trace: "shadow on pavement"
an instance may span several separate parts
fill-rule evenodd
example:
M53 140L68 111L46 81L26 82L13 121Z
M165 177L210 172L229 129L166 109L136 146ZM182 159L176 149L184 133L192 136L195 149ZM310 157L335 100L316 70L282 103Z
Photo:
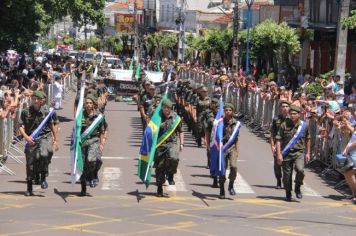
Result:
M261 188L272 189L276 189L276 186L266 185L253 185L251 186Z
M54 194L55 194L61 197L66 204L67 202L67 198L74 195L75 196L80 196L80 192L79 191L77 192L61 192L57 190L59 189L55 188L54 189ZM87 193L86 197L91 197L93 196Z
M192 177L200 177L207 178L211 178L211 176L207 174L191 174Z
M286 202L288 201L286 201L284 195L283 197L281 196L282 197L278 196L257 196L255 197L259 199L272 200L278 200ZM292 198L291 202L297 203L301 203L301 202L297 200Z
M25 191L3 191L5 192L0 192L0 194L11 195L23 195L24 197ZM40 194L35 194L35 192L34 190L34 195L30 196L31 197L45 197L44 195Z
M60 123L64 123L73 121L74 120L66 117L61 116L57 116L59 120Z

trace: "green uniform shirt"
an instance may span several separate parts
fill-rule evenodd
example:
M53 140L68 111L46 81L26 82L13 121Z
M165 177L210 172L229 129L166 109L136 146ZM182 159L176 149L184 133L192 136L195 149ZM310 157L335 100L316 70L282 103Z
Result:
M83 113L82 122L82 126L81 133L85 132L86 129L90 126L100 113L98 112L93 115L89 116L87 112L84 109ZM104 117L104 121L102 121L99 125L93 132L88 139L95 137L99 137L100 135L106 131L108 126Z
M198 116L207 109L209 108L210 104L211 101L209 97L204 97L206 98L199 97L199 101L198 99L196 103L197 116Z
M172 112L170 116L167 118L164 117L164 115L162 115L162 123L161 123L158 137L162 136L166 131L170 128L174 121L177 116L178 115L174 112ZM182 123L181 121L180 123L172 134L161 146L171 143L177 143L178 139L178 134L182 132L183 132Z
M276 139L280 141L281 143L281 152L293 137L297 131L299 126L299 123L295 125L290 118L287 118L281 125L276 137ZM289 154L285 157L285 161L287 159L292 159L297 157L301 154L303 154L304 150L306 147L306 139L310 139L309 127L306 127L301 137L297 142L290 150Z
M276 135L277 137L278 131L281 125L286 119L283 115L279 114L281 115L279 115L275 118L273 119L272 124L270 131L271 132L271 136L275 139Z
M40 110L36 111L32 105L30 107L26 108L22 111L20 116L19 123L20 126L24 126L25 131L27 135L31 135L41 123L47 115L49 112L49 108L45 105L40 108ZM54 113L47 123L47 124L43 129L38 137L49 134L51 132L50 125L51 124L58 124L59 122L56 113Z
M225 145L229 140L232 135L236 125L237 125L237 120L234 118L229 119L231 120L227 120L225 117L223 120L224 124L223 135L223 144ZM235 149L235 145L232 145L228 151L227 149L227 153L229 153L234 147Z
M143 106L146 116L148 113L149 108L152 104L153 100L153 96L152 96L149 94L145 94L140 101L140 105Z

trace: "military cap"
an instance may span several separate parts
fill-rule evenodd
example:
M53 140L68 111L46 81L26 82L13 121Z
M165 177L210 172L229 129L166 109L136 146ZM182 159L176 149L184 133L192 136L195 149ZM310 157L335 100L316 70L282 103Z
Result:
M148 85L152 83L148 80L145 80L144 83L144 85Z
M290 111L294 111L300 113L301 112L301 108L295 105L291 105L290 107Z
M93 81L92 80L88 80L87 82L86 80L86 84L93 84Z
M280 100L279 105L286 104L289 106L291 105L289 101L285 100Z
M91 93L87 95L86 98L87 99L93 100L92 101L96 106L97 104L97 98L93 93L92 95Z
M171 100L167 98L166 98L162 101L162 105L166 105L167 107L172 108L172 104L173 105Z
M229 108L233 110L234 110L234 105L231 103L225 103L224 105L224 109Z
M161 100L162 96L159 94L158 94L153 97L155 98L160 98Z
M205 86L204 85L201 89L202 92L208 92L208 88Z
M219 99L215 98L214 98L210 101L213 103L218 104L219 103Z
M35 97L42 99L45 99L47 97L45 93L42 91L37 90L33 92L32 96Z
M156 88L154 84L150 84L149 89L155 89Z

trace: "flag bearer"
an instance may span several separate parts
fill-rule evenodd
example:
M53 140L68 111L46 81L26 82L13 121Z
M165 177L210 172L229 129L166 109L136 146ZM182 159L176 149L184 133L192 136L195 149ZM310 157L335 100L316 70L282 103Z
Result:
M170 186L175 184L173 176L177 171L179 160L179 152L182 151L184 144L184 137L181 119L176 113L172 111L172 102L168 99L164 99L162 102L162 108L161 112L162 122L159 129L157 145L154 162L156 170L157 192L158 197L163 197L163 185L167 177Z
M32 181L36 179L36 176L40 176L41 189L49 188L46 179L48 175L48 169L53 153L53 148L58 151L57 135L59 122L53 108L48 108L47 106L43 106L46 96L44 92L40 91L34 91L32 97L32 105L23 110L20 116L19 123L19 130L26 142L25 148L26 164L26 170L27 190L25 194L27 196L32 196L33 194Z
M81 139L82 137L82 155L84 166L83 172L81 176L81 196L86 196L86 187L88 181L91 188L98 186L97 185L99 180L98 177L98 172L102 164L102 159L101 161L102 154L106 140L106 136L107 124L103 115L97 109L97 98L93 94L89 94L86 98L84 104L84 108L82 120Z

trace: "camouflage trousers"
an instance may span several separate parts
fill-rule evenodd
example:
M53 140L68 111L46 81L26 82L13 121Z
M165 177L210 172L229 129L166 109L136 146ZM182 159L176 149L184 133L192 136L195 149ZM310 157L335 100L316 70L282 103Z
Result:
M292 187L293 169L294 168L296 172L295 180L295 184L302 185L303 185L303 181L305 176L304 171L304 153L299 153L301 154L297 155L291 159L284 160L282 164L283 174L283 184L286 191L292 191Z
M225 158L224 156L225 162L225 175L219 177L219 183L223 185L225 183L226 179L226 171L229 166L230 169L230 173L228 177L230 182L234 182L236 180L237 172L237 161L238 157L237 150L236 152L234 145L229 152L225 153Z
M39 174L43 174L48 177L48 168L52 158L53 154L53 140L51 135L49 135L47 136L40 137L35 140L36 144L34 146L30 146L25 148L26 165L26 176L27 180L34 180Z
M102 153L99 146L100 146L99 140L98 136L94 138L88 139L82 144L82 154L84 165L84 167L81 179L83 180L90 181L97 178L97 175L102 165Z
M164 184L166 179L166 175L175 174L177 171L177 169L179 161L179 148L177 144L169 143L171 144L161 144L163 145L157 148L155 157L154 162L154 166L155 168L157 185L162 185Z

